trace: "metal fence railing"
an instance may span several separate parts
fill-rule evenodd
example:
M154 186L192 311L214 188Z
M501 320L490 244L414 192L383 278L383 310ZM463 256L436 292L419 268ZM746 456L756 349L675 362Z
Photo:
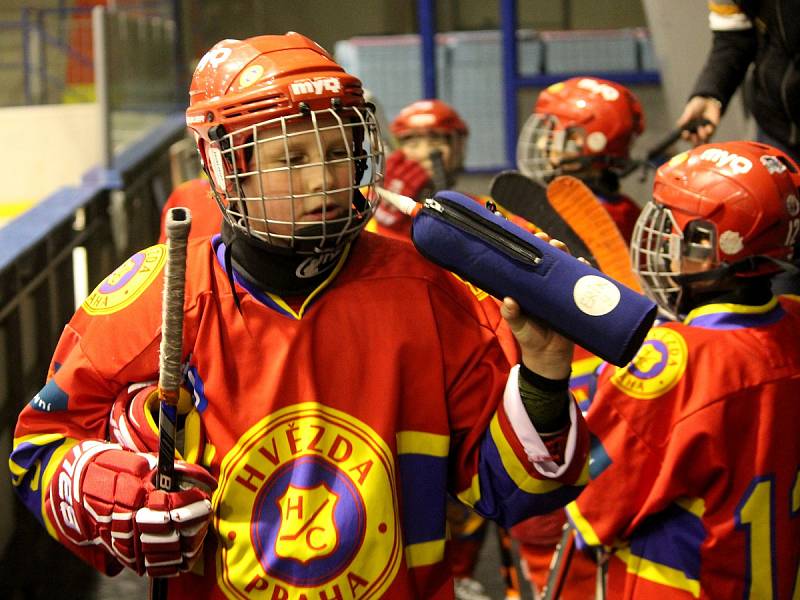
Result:
M174 185L173 173L188 172L188 165L175 165L176 160L195 160L188 154L172 150L185 144L185 125L182 113L171 115L141 143L114 157L114 169L98 168L88 173L80 186L61 189L0 230L0 446L7 457L18 412L42 386L52 353L64 326L75 310L74 282L85 278L90 289L133 252L156 242L158 235L161 208ZM53 541L20 503L13 500L7 475L0 479L0 506L0 598L91 598L96 574ZM74 258L85 254L85 270Z
M92 29L92 6L67 6L61 1L57 7L42 8L25 6L19 9L19 19L0 21L0 74L7 90L0 96L0 106L43 104L56 104L64 102L90 102L95 99L94 44ZM172 63L164 58L178 54L172 19L174 15L173 2L166 0L152 2L113 0L103 10L121 16L121 21L127 21L127 29L113 32L122 36L121 42L135 38L143 34L156 44L146 50L152 58L162 51L160 68L169 67ZM162 39L166 34L173 45L163 55ZM156 80L156 87L148 88L148 93L158 93L160 85ZM137 67L143 66L145 62L133 59ZM142 79L134 78L137 84ZM149 70L153 72L152 61Z

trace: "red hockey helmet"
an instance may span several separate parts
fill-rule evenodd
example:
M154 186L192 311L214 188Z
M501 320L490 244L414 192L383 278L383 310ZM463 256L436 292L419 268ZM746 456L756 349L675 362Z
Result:
M630 148L634 140L644 130L644 117L640 102L632 92L622 85L598 78L578 77L551 85L540 93L532 114L522 128L517 145L517 161L519 170L524 174L544 184L558 175L565 174L579 175L591 168L624 168L628 164Z
M645 206L636 224L631 249L633 266L649 295L674 319L682 316L686 286L702 278L706 290L723 277L751 277L779 272L780 267L770 259L787 260L793 258L793 249L800 226L799 174L796 164L784 153L768 145L752 142L727 142L700 146L674 157L657 171L654 183L653 199ZM697 267L687 269L685 259L690 259Z
M423 165L435 180L445 178L439 185L452 186L457 175L463 168L466 139L469 133L468 127L454 108L437 98L417 101L405 107L390 124L390 129L407 156ZM431 156L433 151L438 151L442 160L443 173L439 176Z
M383 151L377 124L371 109L365 102L360 80L344 71L323 48L301 34L290 32L285 35L258 36L241 41L230 39L219 42L202 57L194 73L190 90L190 105L186 112L187 125L195 134L202 163L208 174L225 219L237 230L271 245L291 248L300 253L310 253L320 248L347 243L364 227L373 210L371 188L363 195L359 189L360 184L370 188L379 182L383 172ZM346 185L324 176L321 189L300 193L294 178L311 169L329 170L334 164L338 169L349 168L352 175ZM290 154L290 141L304 135L314 135L321 155L299 161ZM314 196L322 209L318 220L303 220L301 228L295 216L295 202ZM280 167L264 168L259 159L261 144L283 144L285 156ZM326 219L329 195L350 193L350 209ZM331 157L324 154L321 138L338 135L343 149ZM267 175L274 179L282 176L288 183L282 191L271 190L266 184L251 185L254 180ZM292 204L291 218L277 219L270 217L272 201ZM246 193L248 180L251 190Z
M435 99L417 101L405 107L391 123L390 127L391 133L399 138L421 131L431 131L448 135L459 134L464 136L468 135L468 128L455 109L443 101Z

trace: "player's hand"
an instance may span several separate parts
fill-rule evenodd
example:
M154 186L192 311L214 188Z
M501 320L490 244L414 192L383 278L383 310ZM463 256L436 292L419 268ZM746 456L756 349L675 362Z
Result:
M66 454L53 477L48 501L59 531L70 541L78 546L101 545L121 565L129 567L141 575L158 576L172 576L189 569L199 556L211 517L211 496L217 485L215 479L202 467L181 461L175 461L176 476L180 482L178 491L168 492L155 489L156 455L130 452L114 444L88 440L78 444Z
M153 384L146 385L136 384L122 391L115 400L111 410L109 428L111 441L118 443L125 449L136 452L159 453L159 433L158 429L159 405L157 386ZM205 435L199 413L194 407L193 399L187 390L182 387L179 396L177 425L183 440L183 447L180 453L181 457L189 462L197 463L201 460L204 452Z
M559 334L544 323L523 314L518 303L510 297L505 297L501 306L501 314L506 321L520 346L522 361L528 369L544 377L556 380L566 378L570 374L574 345L571 341ZM561 250L568 251L566 245L558 240L551 239L546 233L540 232L535 235Z
M407 157L402 150L396 150L387 157L384 180L384 188L419 201L430 195L433 190L433 186L429 172L419 163Z
M683 112L677 121L677 126L681 127L685 125L693 119L705 119L710 123L700 126L693 132L686 130L682 132L682 138L689 141L692 145L696 146L710 141L720 121L722 109L721 102L715 98L702 96L694 96L688 102L685 107Z

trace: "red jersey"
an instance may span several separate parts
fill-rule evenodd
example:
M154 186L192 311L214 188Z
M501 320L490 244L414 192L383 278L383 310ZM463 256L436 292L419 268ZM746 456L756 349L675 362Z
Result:
M634 227L640 213L641 209L631 198L623 194L615 194L609 197L597 196L603 206L612 218L626 243L630 244Z
M190 209L192 216L190 235L192 238L213 236L219 233L223 216L214 198L208 179L198 178L183 182L174 189L168 198L162 210L159 243L166 243L165 218L168 209L175 207L182 207Z
M609 597L629 599L796 598L800 552L800 442L797 427L800 417L800 303L787 299L756 307L727 304L706 305L690 313L684 323L668 323L653 328L633 362L625 368L606 367L600 377L598 391L586 416L592 437L590 472L592 482L567 511L586 543L614 547L608 574Z
M484 313L487 324L495 331L508 359L511 364L516 364L520 360L518 344L500 312L500 305L499 301L474 285L452 274L458 280L465 284L478 300ZM386 208L382 202L378 208L374 217L367 225L367 230L389 238L410 242L412 218L391 207ZM496 209L505 217L521 227L533 232L540 231L534 225L496 204ZM483 196L467 195L478 203L484 206L487 201L495 202L489 197Z
M220 483L212 499L214 514L200 567L169 582L170 598L453 598L453 582L443 562L445 543L445 500L448 492L486 516L508 526L534 513L546 512L576 497L586 477L588 437L574 404L564 466L550 462L517 394L516 369L508 376L509 365L474 296L448 274L424 260L407 244L365 233L346 250L332 274L296 311L282 298L256 290L236 278L237 308L222 260L225 248L218 237L189 241L183 346L189 381L207 436L202 462ZM54 528L53 470L78 440L106 438L112 399L132 382L151 381L157 376L164 245L157 245L137 254L106 279L87 299L66 328L53 358L51 379L20 415L11 462L16 492L55 537L97 568L112 573L120 568L100 546L74 546Z

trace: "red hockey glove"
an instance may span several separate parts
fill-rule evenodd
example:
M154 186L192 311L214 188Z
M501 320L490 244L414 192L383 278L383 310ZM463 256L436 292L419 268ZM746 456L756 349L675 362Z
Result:
M419 201L432 194L433 188L430 175L422 165L406 156L402 150L396 150L387 157L385 168L384 187L393 192L398 193Z
M198 556L207 531L211 514L210 496L216 487L216 481L201 467L181 461L174 462L179 481L179 491L167 492L155 489L153 483L156 470L155 455L130 452L115 445L89 439L78 444L67 453L54 474L48 496L51 516L62 537L79 547L94 545L103 546L117 563L149 576L170 576L189 569Z
M112 441L118 443L124 448L136 452L159 453L158 420L159 403L156 385L136 384L124 390L118 395L112 407L110 418L110 436ZM186 389L181 387L178 408L178 438L177 442L181 449L177 457L192 463L200 462L203 456L205 437L202 423L199 413L194 409L192 397Z

